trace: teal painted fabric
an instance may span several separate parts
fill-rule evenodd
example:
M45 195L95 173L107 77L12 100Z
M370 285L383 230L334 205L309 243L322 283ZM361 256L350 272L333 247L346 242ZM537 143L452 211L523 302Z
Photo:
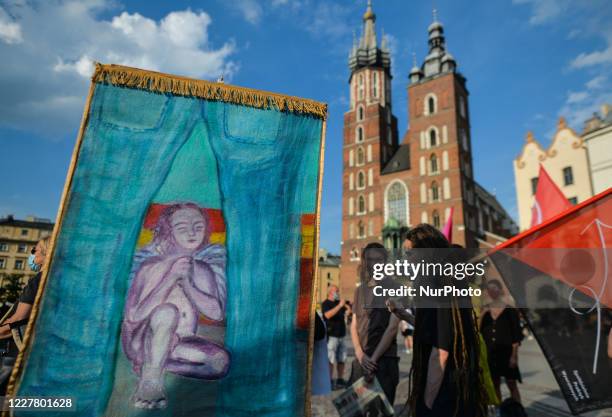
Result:
M311 116L107 85L96 84L80 152L28 357L19 385L18 396L58 396L75 398L78 416L141 416L294 417L303 415L306 378L307 334L296 327L302 241L301 218L316 211L322 120ZM151 399L157 409L139 408L134 402L148 401L139 384L150 367L129 346L141 346L136 335L143 332L145 357L157 357L154 333L146 333L158 322L136 329L126 325L133 304L141 307L138 288L147 291L149 271L180 269L174 261L184 255L161 255L154 250L163 219L175 221L180 210L196 228L201 215L208 225L207 209L221 211L225 228L223 244L209 240L192 251L191 275L201 265L202 276L216 277L215 297L191 303L210 307L212 298L224 309L220 327L198 319L198 331L188 337L178 331L175 342L211 359L210 366L189 366L171 351L162 363L175 362L163 372L164 399ZM145 229L153 203L165 209L155 226ZM174 317L162 306L157 317ZM206 334L208 328L223 329L217 335ZM63 412L44 412L48 416L63 416ZM142 235L149 228L152 238ZM181 240L172 228L175 241ZM20 411L15 415L34 415Z

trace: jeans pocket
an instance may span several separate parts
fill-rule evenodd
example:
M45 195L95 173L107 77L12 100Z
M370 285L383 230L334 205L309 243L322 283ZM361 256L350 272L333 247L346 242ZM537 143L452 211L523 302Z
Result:
M96 89L96 95L99 96L99 108L98 113L101 117L100 122L116 129L123 129L135 132L157 129L163 119L165 112L170 100L168 96L143 90L97 84Z
M224 124L226 137L233 141L247 144L260 145L271 145L276 143L283 117L286 117L284 113L275 110L263 109L247 108L240 106L229 104L225 107L224 116Z

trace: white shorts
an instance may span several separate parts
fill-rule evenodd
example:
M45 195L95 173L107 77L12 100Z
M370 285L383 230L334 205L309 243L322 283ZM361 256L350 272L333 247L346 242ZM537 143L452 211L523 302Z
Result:
M341 363L345 363L347 356L347 349L346 344L344 338L329 336L327 344L329 362L332 364Z

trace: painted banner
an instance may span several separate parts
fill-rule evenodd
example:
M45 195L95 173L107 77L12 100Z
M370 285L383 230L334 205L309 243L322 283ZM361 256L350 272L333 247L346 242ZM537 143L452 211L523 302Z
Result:
M97 65L63 197L52 252L26 337L26 348L13 372L9 392L18 397L71 397L78 416L126 416L295 417L309 414L310 363L312 352L313 287L315 274L326 105L309 100L113 65ZM45 410L45 416L64 415L62 411Z
M612 275L612 188L595 197L511 239L496 249L490 255L544 353L572 413L577 414L593 410L612 407Z

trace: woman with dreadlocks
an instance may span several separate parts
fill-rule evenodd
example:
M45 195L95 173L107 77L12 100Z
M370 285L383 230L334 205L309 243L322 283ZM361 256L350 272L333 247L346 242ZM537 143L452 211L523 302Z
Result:
M475 317L469 300L453 298L442 300L438 297L435 301L418 299L415 320L413 361L411 366L408 404L411 417L484 417L486 413L486 396L479 365L479 342ZM449 242L437 229L427 224L420 224L411 229L407 236L405 249L431 249L437 255L433 250L450 248ZM433 285L438 278L416 278L416 285ZM395 307L394 303L389 303L389 309L401 319L403 310Z

